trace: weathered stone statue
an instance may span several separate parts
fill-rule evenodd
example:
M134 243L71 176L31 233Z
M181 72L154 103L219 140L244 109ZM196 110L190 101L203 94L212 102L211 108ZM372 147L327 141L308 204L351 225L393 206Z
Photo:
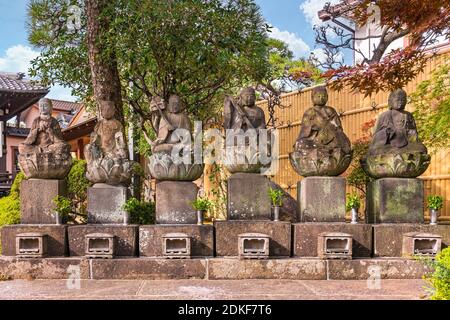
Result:
M39 100L39 107L40 115L34 120L29 134L25 141L19 145L19 164L21 169L28 178L43 179L64 179L70 169L72 162L72 158L70 152L70 145L64 141L58 121L52 117L52 109L53 111L52 101L46 98Z
M124 135L124 128L120 121L114 118L115 112L114 102L110 101L102 101L100 104L100 111L102 118L95 127L91 137L90 144L86 145L84 151L87 162L87 172L86 176L88 180L94 183L104 183L112 185L121 184L127 184L131 178L132 172L133 162L129 160L128 151Z
M314 106L306 111L303 116L300 133L294 146L294 152L290 154L291 163L294 168L300 175L305 177L314 176L337 176L344 172L350 164L352 155L350 142L343 130L339 116L333 108L326 105L328 98L327 88L322 86L313 89L312 94L312 98Z
M416 125L412 114L404 110L407 103L407 95L405 91L401 89L397 89L390 94L388 104L390 109L380 115L377 122L374 135L367 154L361 161L364 170L373 178L394 177L414 178L425 172L430 162L430 157L427 153L427 149L419 140Z
M190 148L190 155L186 155L190 163L185 163L181 160L184 155L182 146L186 143L192 143L192 134L191 123L180 96L172 94L169 98L167 105L159 98L155 99L151 107L154 112L154 116L152 120L152 124L157 134L157 138L153 141L149 141L152 147L152 156L150 157L149 168L151 175L158 180L163 181L193 181L201 177L204 167L202 163L194 164L193 153L193 148ZM179 159L174 158L172 152L175 146L178 148L175 153Z
M249 87L242 90L239 96L238 101L234 101L231 97L226 97L224 105L224 130L234 130L236 134L232 135L236 138L229 139L231 134L227 132L227 151L225 155L225 166L230 173L244 172L251 173L258 173L264 165L260 161L260 156L259 143L262 143L259 134L259 129L266 129L266 124L264 111L260 107L256 106L256 93L253 88ZM270 155L270 145L268 136L266 148L267 148L267 155ZM249 140L254 138L249 134L250 130L254 130L251 134L255 134L254 139L254 145ZM230 149L230 141L232 145L232 149ZM240 145L237 144L240 139ZM241 130L241 134L237 134ZM238 138L242 135L241 139Z

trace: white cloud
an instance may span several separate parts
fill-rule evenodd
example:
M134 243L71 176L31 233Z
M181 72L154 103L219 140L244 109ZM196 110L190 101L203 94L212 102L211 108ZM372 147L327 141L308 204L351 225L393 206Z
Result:
M0 71L7 72L16 72L14 73L22 72L28 75L28 71L31 66L31 61L39 56L39 52L34 50L30 47L19 44L11 47L6 50L0 57ZM47 97L60 100L75 101L75 97L71 97L71 90L58 85L51 87L50 93L47 96Z
M281 31L276 27L272 27L271 31L273 31L268 35L271 37L282 41L288 44L289 49L293 52L296 58L299 58L310 53L310 47L306 44L304 40L300 38L295 34L288 31Z
M326 3L328 2L332 4L332 5L340 2L340 0L305 0L300 6L300 10L303 11L303 15L304 13L306 20L312 25L310 26L318 25L322 24L322 23L318 16L318 12L323 9Z
M28 74L28 70L31 65L31 60L35 59L39 54L39 52L33 50L29 47L21 45L16 45L11 47L6 50L4 55L0 57L0 71L9 72L22 72Z

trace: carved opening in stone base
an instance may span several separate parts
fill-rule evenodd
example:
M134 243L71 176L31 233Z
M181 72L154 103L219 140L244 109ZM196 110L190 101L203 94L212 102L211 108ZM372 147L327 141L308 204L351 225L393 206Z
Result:
M318 240L318 256L323 259L352 259L352 252L353 240L352 235L344 233L336 232L326 232L319 235Z
M403 235L402 257L408 257L412 258L415 256L425 256L433 258L441 251L442 239L440 235L425 233L411 232Z
M350 242L348 238L328 238L326 242L326 252L330 254L348 254L349 252L349 248Z
M110 234L89 234L85 236L86 246L86 256L92 258L113 258L115 249L115 245L114 236Z
M39 233L25 233L21 234L16 234L16 255L20 257L41 257L45 256L46 252L46 235Z
M181 233L171 233L163 235L163 256L167 258L190 258L191 254L191 238L187 234Z
M269 236L264 234L250 233L245 233L247 234L242 234L237 237L239 241L238 246L239 257L242 258L265 259L269 257L269 240L270 240Z

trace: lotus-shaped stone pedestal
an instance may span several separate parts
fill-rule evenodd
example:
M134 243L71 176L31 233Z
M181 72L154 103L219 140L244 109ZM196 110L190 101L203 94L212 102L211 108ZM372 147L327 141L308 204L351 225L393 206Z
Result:
M175 161L171 155L166 153L155 153L150 157L148 166L151 174L154 179L161 181L194 181L198 179L202 176L204 168L204 164L196 164L192 159L191 163L187 164L180 161Z
M290 158L291 164L296 172L303 177L318 176L338 176L346 171L351 162L352 157L352 153L346 153L340 148L329 149L327 148L312 148L310 149L304 149L290 153Z
M20 154L18 159L19 161L19 166L27 178L32 179L54 179L61 180L65 178L71 167L72 163L72 158L70 153L63 153L59 154L53 153L30 153L28 154Z

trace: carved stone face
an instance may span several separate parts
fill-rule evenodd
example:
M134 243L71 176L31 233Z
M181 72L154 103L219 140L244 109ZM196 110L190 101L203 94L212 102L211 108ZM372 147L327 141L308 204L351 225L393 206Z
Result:
M252 88L247 88L243 90L242 91L240 95L241 102L243 105L244 106L250 107L255 105L256 101L256 93L254 89Z
M325 106L328 100L328 94L326 88L319 87L319 88L314 89L312 93L312 100L315 106Z
M50 99L44 98L39 100L39 109L40 115L47 116L51 116L53 109L52 102Z
M101 101L100 104L100 112L103 118L107 120L113 119L115 114L115 106L113 101Z
M390 109L397 110L404 110L407 103L407 96L406 92L402 89L398 89L394 91L389 95L388 104Z
M168 111L172 113L178 113L182 112L184 108L183 103L180 97L176 95L171 95L169 99L168 106Z

